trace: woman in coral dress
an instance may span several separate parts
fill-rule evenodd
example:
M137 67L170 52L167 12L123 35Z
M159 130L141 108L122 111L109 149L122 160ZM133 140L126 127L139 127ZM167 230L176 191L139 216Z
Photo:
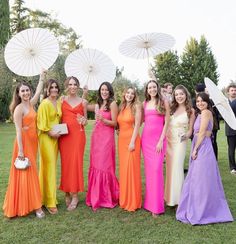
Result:
M166 147L166 134L168 126L170 114L169 105L167 100L163 100L161 93L161 89L159 84L156 81L152 80L147 83L145 90L145 102L143 103L144 115L144 125L141 142L144 159L145 175L146 183L144 205L143 207L147 210L151 212L153 217L155 217L160 214L164 213L164 187L163 164Z
M78 196L78 192L84 192L83 164L85 144L86 142L84 126L87 122L87 102L83 99L78 96L78 90L80 85L79 80L75 77L70 77L65 80L65 85L67 92L67 96L63 97L62 102L62 123L66 123L68 128L68 134L61 136L59 140L59 144L61 159L61 179L60 188L65 194L65 199L68 212L76 209L79 201Z
M45 216L45 215L41 208L42 202L39 184L36 161L37 157L38 140L36 126L36 113L33 108L33 107L38 101L40 93L43 87L43 74L42 74L34 96L35 97L31 98L31 89L29 84L25 82L22 82L18 84L14 92L13 99L10 108L14 121L16 129L16 137L13 150L8 186L3 206L4 215L8 217L24 216L35 210L36 217L41 218ZM30 166L25 169L17 169L14 164L17 157L22 160L26 157L30 160Z
M141 208L141 203L142 199L141 194L141 167L140 154L141 146L140 142L139 131L141 119L141 108L137 101L137 95L135 89L131 87L125 90L120 108L120 111L117 119L119 127L118 145L119 167L119 180L120 190L119 201L120 207L128 211L134 211L139 208Z
M233 221L233 218L229 209L225 196L217 161L214 152L211 140L211 135L213 127L213 118L211 104L209 97L206 93L199 93L196 98L197 113L197 117L194 124L194 135L192 143L188 173L185 179L176 215L176 219L184 223L188 223L192 225L198 225Z
M39 132L39 140L40 162L39 174L40 186L43 200L43 204L47 209L50 214L57 214L57 208L56 189L57 191L56 182L56 166L58 155L58 140L60 133L52 130L53 126L60 123L61 117L61 101L57 100L60 91L59 84L56 80L50 79L47 83L47 90L45 95L45 99L41 103L38 109L37 125Z
M178 205L183 184L184 180L184 163L186 152L187 144L187 140L192 134L193 125L195 117L194 112L191 105L191 100L190 95L187 89L182 85L178 85L174 90L172 102L171 107L171 116L167 134L167 140L166 163L166 176L165 193L165 197L166 205L170 206L174 206Z
M100 86L98 92L98 98L96 106L89 106L87 110L91 110L95 111L96 121L92 134L91 138L90 159L90 165L88 179L88 190L86 198L86 204L92 207L93 211L101 207L111 208L115 207L118 203L119 191L118 181L115 174L116 165L115 164L115 146L114 129L117 125L117 121L118 108L114 99L114 94L112 86L109 82L103 82Z

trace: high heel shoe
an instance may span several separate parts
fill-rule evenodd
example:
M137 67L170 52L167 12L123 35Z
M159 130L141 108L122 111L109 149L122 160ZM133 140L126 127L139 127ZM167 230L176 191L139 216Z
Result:
M45 212L44 214L43 210L39 211L41 212L37 211L35 212L35 216L40 219L45 217Z
M72 198L72 200L68 207L67 208L68 211L72 211L76 209L78 205L79 201L78 198Z

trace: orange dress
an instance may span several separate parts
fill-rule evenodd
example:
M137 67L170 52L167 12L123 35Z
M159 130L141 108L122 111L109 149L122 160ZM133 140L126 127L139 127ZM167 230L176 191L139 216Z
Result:
M133 116L130 108L126 108L120 112L118 116L119 132L118 142L119 170L120 195L119 199L120 207L126 210L130 211L134 211L139 208L141 208L142 197L141 196L141 176L140 169L141 165L140 156L140 149L141 147L139 134L137 137L135 143L135 150L131 152L128 149L128 148L133 132L135 120L134 116Z
M25 157L29 158L31 166L24 170L15 169L14 162L18 154L18 145L16 139L15 139L11 166L8 186L3 206L4 215L8 217L24 216L34 210L39 209L42 205L40 189L38 176L36 162L37 155L38 141L36 127L36 113L31 106L29 113L23 117L22 124L22 139L24 154Z
M83 166L83 162L85 145L86 141L85 132L83 126L79 124L76 118L78 114L84 115L84 108L82 102L73 108L69 103L64 100L62 104L62 123L66 123L68 128L68 134L60 137L59 142L59 146L61 158L61 179L60 190L66 192L70 192L75 193L84 191Z

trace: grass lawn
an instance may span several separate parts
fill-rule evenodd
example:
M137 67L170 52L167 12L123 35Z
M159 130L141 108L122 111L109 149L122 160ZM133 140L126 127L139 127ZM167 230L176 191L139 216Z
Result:
M36 219L33 213L25 217L10 219L4 217L2 211L0 211L0 243L115 243L182 243L236 243L236 222L223 224L218 224L202 226L192 226L180 223L175 218L175 211L167 206L165 214L155 219L151 217L150 213L142 209L131 213L121 210L118 206L114 209L100 209L95 212L85 205L85 193L79 194L80 203L77 209L73 212L66 211L64 200L64 194L58 190L59 212L56 216L52 216L47 213L45 219ZM11 158L12 147L15 134L14 124L0 124L0 206L2 207L7 185ZM236 176L230 175L228 167L227 150L226 139L224 135L224 124L218 136L219 156L219 165L225 191L231 211L234 217L236 216ZM86 127L87 141L84 168L85 184L87 189L87 176L89 160L89 156L90 136L92 127L91 123ZM60 165L58 162L58 184L60 173ZM186 165L189 157L187 154ZM144 187L144 176L143 178L143 189Z

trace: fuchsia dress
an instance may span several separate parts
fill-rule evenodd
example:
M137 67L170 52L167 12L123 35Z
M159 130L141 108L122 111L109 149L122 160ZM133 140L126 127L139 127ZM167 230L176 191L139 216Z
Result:
M146 102L144 108L144 118L145 122L142 134L141 145L142 143L142 150L144 158L144 162L146 183L144 203L143 208L155 214L159 214L164 213L164 186L163 165L164 157L166 149L166 140L164 140L164 144L162 152L158 153L156 151L156 146L163 130L165 119L165 115L161 114L155 109L146 109Z
M90 165L88 179L88 190L86 198L86 204L91 207L95 210L100 207L113 208L118 204L119 190L118 181L115 174L115 148L114 127L109 126L100 121L96 121L95 127L94 127L91 138L90 161ZM105 119L111 120L111 112L109 111L100 110L100 112Z

